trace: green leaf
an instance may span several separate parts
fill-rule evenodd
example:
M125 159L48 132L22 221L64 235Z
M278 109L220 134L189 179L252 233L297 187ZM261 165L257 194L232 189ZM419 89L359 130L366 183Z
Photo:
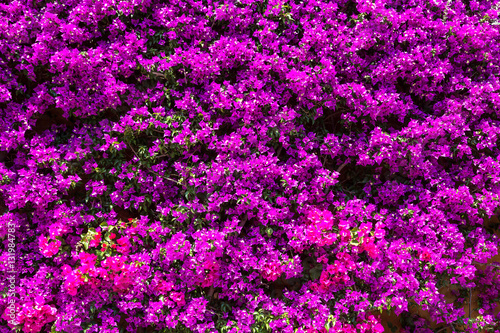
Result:
M323 270L323 265L317 265L319 266L315 266L312 270L311 268L310 273L311 279L315 280L319 278Z
M359 241L352 239L350 242L351 245L353 245L357 246L361 243Z

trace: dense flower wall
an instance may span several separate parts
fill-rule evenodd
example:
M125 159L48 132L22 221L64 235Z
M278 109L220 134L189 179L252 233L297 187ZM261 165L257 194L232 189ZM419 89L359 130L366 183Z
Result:
M406 332L432 332L430 321L459 332L499 331L500 318L495 310L500 299L499 268L490 261L499 251L498 224L485 223L500 207L500 10L493 1L455 0L308 0L300 1L206 0L13 0L0 3L0 263L1 269L0 332L141 332L142 328L157 332L381 332L380 311L393 311L404 320ZM464 312L472 289L476 292L479 316L472 317ZM429 320L411 314L414 305L429 313ZM454 303L444 300L443 287L454 292Z

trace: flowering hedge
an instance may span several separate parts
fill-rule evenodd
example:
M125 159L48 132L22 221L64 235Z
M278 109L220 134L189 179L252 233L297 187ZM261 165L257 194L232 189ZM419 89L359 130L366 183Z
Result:
M500 298L499 268L488 261L499 251L498 224L485 223L500 207L500 38L499 11L494 1L454 0L310 0L306 1L142 0L13 0L0 3L0 222L2 281L0 333L16 329L23 332L138 332L142 330L172 332L382 332L379 311L391 310L405 319L407 331L432 332L426 319L411 316L410 307L420 306L436 324L464 331L499 330L500 317L494 314ZM471 289L479 290L479 317L467 316L462 307L469 302ZM446 302L441 289L447 287L456 295L453 303Z

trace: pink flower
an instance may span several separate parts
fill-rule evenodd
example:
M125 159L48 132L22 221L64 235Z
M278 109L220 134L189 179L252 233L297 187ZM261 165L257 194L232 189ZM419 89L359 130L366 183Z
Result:
M206 274L201 284L202 287L207 287L213 285L213 283L217 280L219 271L219 264L215 261L207 260L203 265L203 269L204 269Z
M72 273L67 276L64 284L64 288L67 290L69 295L75 296L80 285L82 285L84 281L83 280L81 273L73 271Z
M97 258L96 254L91 254L83 252L79 255L80 262L81 260L82 265L80 269L82 273L86 273L92 269L94 268Z
M371 230L372 225L368 223L364 223L360 225L359 229L358 234L360 237L364 237L368 235Z
M274 281L280 277L282 273L282 268L281 263L277 262L273 262L265 264L262 273L262 277L269 281Z
M72 270L72 268L68 265L66 264L61 267L62 271L62 275L65 277L70 274L71 274Z
M306 238L312 243L317 245L322 246L332 245L335 241L337 237L331 233L333 225L333 217L332 213L326 210L323 211L316 208L312 208L307 215L307 220L309 224L306 230Z
M345 252L338 252L336 256L340 261L347 269L348 270L354 270L356 266L355 267L355 262L349 254Z
M133 282L131 278L128 273L129 272L123 272L119 275L114 277L114 282L113 291L120 293L127 291L130 286L131 286Z
M317 260L318 264L319 263L327 264L328 262L328 257L327 259L326 255L324 255L320 256Z
M350 278L348 274L349 270L339 261L335 261L334 264L325 266L327 268L323 270L320 276L319 283L313 283L313 289L324 293L329 291L333 288L340 286L349 282Z
M35 333L40 332L43 326L47 323L54 321L56 318L57 309L54 306L44 305L44 301L41 297L37 297L35 302L30 301L26 303L21 306L17 315L17 323L22 326L23 332L30 332Z
M8 325L10 328L14 328L14 326L19 324L18 317L17 315L20 311L20 307L18 304L14 303L9 303L5 309L3 313L1 318L7 321Z
M171 39L171 40L176 38L176 33L173 31L169 31L167 34L168 38Z
M99 231L93 238L89 243L89 247L94 247L98 246L101 240L101 232Z
M351 238L352 238L350 230L347 229L342 227L339 227L339 234L342 242L346 243L350 242Z
M111 271L114 272L118 272L122 269L124 268L125 257L114 256L113 257L109 257L101 263L102 268L107 268Z
M130 252L130 244L128 238L124 237L122 237L117 240L118 245L119 245L117 249L120 253L127 254Z
M362 248L362 250L366 250L368 254L372 259L376 259L379 255L379 250L375 244L374 245L374 240L373 238L369 238L363 243Z
M48 243L49 238L44 236L40 236L39 239L39 247L42 254L46 257L50 257L58 253L61 243L59 240L55 240L49 243L49 241Z
M377 225L374 233L375 238L379 239L384 238L385 234L386 233L384 229L380 228L377 228Z
M173 289L174 285L172 282L163 280L161 274L157 273L152 281L150 285L150 289L155 292L156 295L165 294L166 294Z
M372 330L377 333L380 332L384 332L384 327L379 323L378 323L374 326L373 326Z
M420 254L420 260L425 261L431 261L432 257L432 255L427 249L423 249L421 253Z
M184 293L180 292L177 292L173 291L170 293L170 297L178 306L182 306L185 305L185 297Z
M317 243L321 242L322 236L321 230L320 230L314 225L312 225L307 228L306 235L307 239L312 243Z
M327 210L320 210L317 208L312 208L307 214L307 219L311 224L315 225L321 230L330 230L333 226L333 216L331 212Z
M70 228L66 225L61 223L53 223L49 228L49 232L50 238L54 239L59 236L61 236L69 232L70 232Z

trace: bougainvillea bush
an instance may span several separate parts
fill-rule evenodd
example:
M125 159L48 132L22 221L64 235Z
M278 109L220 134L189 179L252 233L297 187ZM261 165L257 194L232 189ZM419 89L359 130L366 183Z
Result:
M383 332L380 311L392 311L405 320L405 332L432 332L431 321L442 331L499 332L500 317L496 315L500 297L499 268L489 260L499 251L498 224L486 223L500 208L500 10L495 1L453 0L314 0L294 1L272 0L63 0L13 0L0 3L0 224L2 280L0 332L219 332ZM473 289L478 292L477 317L465 312ZM429 314L429 320L411 315L410 308L417 306ZM453 303L444 299L443 287L454 293Z

